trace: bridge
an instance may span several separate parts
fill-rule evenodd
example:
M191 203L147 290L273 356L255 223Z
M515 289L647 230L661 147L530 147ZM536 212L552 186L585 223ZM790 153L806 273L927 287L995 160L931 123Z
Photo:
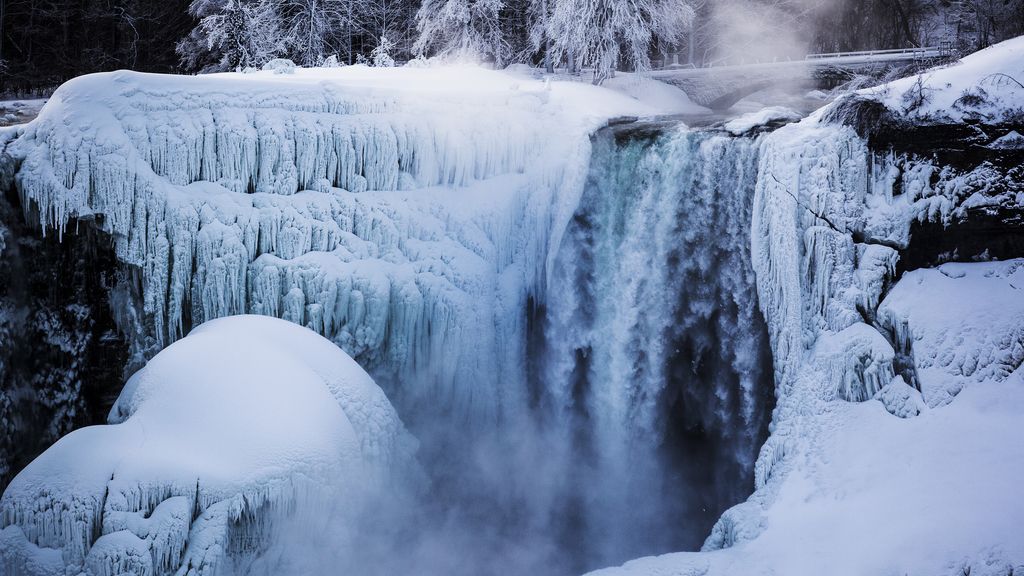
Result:
M857 74L879 75L894 67L914 65L931 65L955 56L946 46L906 49L810 54L801 60L769 61L744 61L736 59L717 60L704 67L672 66L648 73L651 77L675 86L684 91L693 102L717 111L727 110L743 98L770 87L779 86L807 89L833 87Z

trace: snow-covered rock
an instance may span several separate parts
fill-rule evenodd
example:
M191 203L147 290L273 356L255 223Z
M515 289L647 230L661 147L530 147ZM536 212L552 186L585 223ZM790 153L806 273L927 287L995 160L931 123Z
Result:
M333 515L352 514L362 497L398 481L398 475L413 474L415 446L384 394L353 360L325 339L304 328L275 318L240 316L207 322L156 356L129 381L111 412L109 425L84 428L67 435L14 478L0 501L0 566L4 574L206 574L243 565L278 545L277 523L313 505L325 525Z

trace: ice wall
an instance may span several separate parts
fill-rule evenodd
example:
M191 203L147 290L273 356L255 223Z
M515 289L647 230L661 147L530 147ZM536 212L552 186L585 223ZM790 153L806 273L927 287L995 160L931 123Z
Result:
M462 418L493 422L523 408L523 399L508 381L521 381L522 349L504 344L522 340L520 323L511 311L524 310L527 296L542 289L551 237L558 235L578 197L589 151L587 135L602 115L583 108L568 114L558 96L536 81L526 90L509 78L479 71L468 76L481 85L399 88L386 77L333 76L286 79L242 75L178 78L120 72L79 78L60 88L41 115L5 148L20 196L52 232L61 235L73 219L93 218L114 240L117 257L132 268L132 290L139 295L138 310L129 319L137 363L208 319L248 312L282 317L323 334L362 362L404 402L423 400L442 404ZM424 71L421 80L454 81L442 71Z

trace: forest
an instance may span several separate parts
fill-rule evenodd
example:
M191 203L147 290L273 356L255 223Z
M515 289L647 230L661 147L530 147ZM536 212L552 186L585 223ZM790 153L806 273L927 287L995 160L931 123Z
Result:
M593 69L598 82L615 70L641 70L670 63L703 66L722 58L754 53L779 58L802 57L805 53L896 48L946 44L965 54L1024 32L1024 0L646 0L635 2L611 0L5 0L0 9L0 91L15 97L47 92L67 79L86 73L122 69L157 72L211 72L259 67L272 58L288 58L303 66L365 63L385 66L425 57L472 58L500 68L513 63Z

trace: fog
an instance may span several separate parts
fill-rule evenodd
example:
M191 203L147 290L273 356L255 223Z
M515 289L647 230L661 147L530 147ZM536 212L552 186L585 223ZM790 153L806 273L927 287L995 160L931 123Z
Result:
M805 57L817 33L816 23L824 21L837 12L847 0L708 0L702 12L703 20L698 23L697 34L707 39L706 59L710 61L753 62L800 60Z

